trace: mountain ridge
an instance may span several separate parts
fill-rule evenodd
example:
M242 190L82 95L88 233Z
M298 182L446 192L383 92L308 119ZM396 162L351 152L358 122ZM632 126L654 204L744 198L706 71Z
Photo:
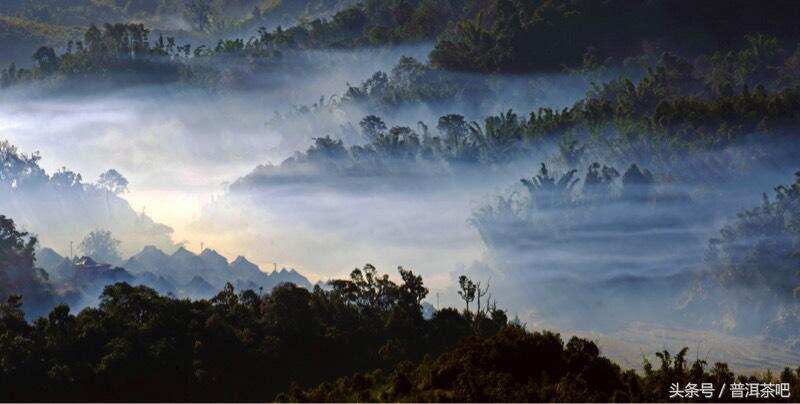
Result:
M200 254L196 254L180 246L174 253L168 254L153 245L147 245L138 253L130 257L119 266L98 263L90 257L82 257L71 260L60 255L51 248L43 248L39 251L42 256L37 262L48 274L54 285L68 289L81 290L85 296L84 300L94 303L94 296L106 285L120 281L151 287L163 294L172 294L180 297L203 298L211 298L228 283L240 290L247 289L266 292L283 283L291 283L310 290L313 286L307 278L295 270L283 268L269 273L261 271L260 267L241 255L230 261L213 249L204 249Z

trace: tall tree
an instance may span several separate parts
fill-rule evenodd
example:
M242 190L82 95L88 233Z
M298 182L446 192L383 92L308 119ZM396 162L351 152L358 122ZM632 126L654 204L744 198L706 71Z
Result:
M104 189L113 194L121 194L127 192L129 183L127 179L115 169L110 169L101 174L96 184L101 188Z
M89 233L82 241L79 246L82 253L87 256L91 257L98 262L114 264L119 263L121 260L119 249L120 241L113 238L112 233L106 230L96 230Z

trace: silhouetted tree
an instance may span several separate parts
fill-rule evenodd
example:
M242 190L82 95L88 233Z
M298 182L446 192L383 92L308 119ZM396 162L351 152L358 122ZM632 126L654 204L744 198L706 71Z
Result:
M85 255L91 257L99 262L114 264L121 262L121 257L119 251L120 241L113 238L111 232L106 230L96 230L90 232L81 242L79 246L80 251Z

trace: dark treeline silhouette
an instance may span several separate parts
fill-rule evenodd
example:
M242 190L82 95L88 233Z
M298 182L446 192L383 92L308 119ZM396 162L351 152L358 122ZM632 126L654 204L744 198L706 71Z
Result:
M419 364L404 361L389 371L381 370L356 374L306 390L296 388L286 394L278 396L278 401L303 402L629 402L706 401L705 397L690 399L670 397L669 387L675 383L713 383L714 387L735 383L755 383L779 380L790 385L792 398L797 394L798 371L787 368L777 377L772 375L753 376L735 375L725 363L716 362L712 367L700 358L691 363L686 357L688 350L684 348L674 355L665 350L655 354L660 363L655 366L645 358L642 373L623 369L602 355L594 342L573 336L565 345L561 335L546 331L532 333L517 325L510 325L491 336L470 336L438 358L427 358ZM735 401L723 395L712 401Z
M5 87L21 82L53 78L61 75L79 80L88 85L103 77L109 77L123 83L153 82L158 83L175 83L181 76L181 64L178 59L182 55L187 55L190 48L177 46L174 39L161 37L152 45L149 40L150 31L142 24L130 23L104 24L102 30L93 25L85 32L81 41L68 43L63 54L59 55L52 47L42 46L31 56L36 63L33 69L17 68L14 62L1 72L0 85Z
M151 43L148 36L153 28L145 28L144 24L131 22L102 24L95 18L80 40L68 40L63 54L59 55L52 46L42 46L32 55L36 65L31 69L19 68L13 63L4 70L1 86L53 77L66 77L81 80L85 86L99 78L112 78L115 84L187 82L203 86L234 85L224 82L226 74L241 74L242 66L261 72L294 60L292 57L284 57L284 53L304 49L353 47L430 40L452 21L463 15L463 1L369 1L348 7L327 18L306 19L286 30L279 26L273 31L256 25L279 18L267 18L268 13L260 11L258 4L252 4L255 9L247 18L234 22L225 15L239 6L211 0L193 0L172 5L156 4L140 8L154 12L180 14L198 31L231 38L223 32L238 33L257 30L256 34L247 38L220 39L213 46L181 44L172 36L159 29L159 36ZM337 1L322 1L318 4L292 5L284 0L270 11L269 16L281 16L282 8L294 9L287 14L325 14L324 10L336 11L341 8ZM109 17L111 21L127 21L131 18ZM55 12L56 8L43 7L42 12ZM237 64L239 68L225 69L229 63Z
M601 60L611 58L619 60L638 53L642 48L655 47L667 51L680 51L686 54L709 52L732 46L735 40L745 34L759 32L794 41L800 32L789 22L798 15L795 5L790 1L773 2L769 10L747 1L709 1L700 3L660 1L605 1L601 2L498 0L485 2L473 18L461 21L441 36L430 56L433 64L447 69L486 72L560 71L564 66L579 64L585 51L590 50Z
M118 283L105 287L97 308L87 308L75 315L63 304L32 323L26 322L19 293L34 299L38 296L28 289L20 290L15 282L30 281L22 278L42 275L34 266L33 239L16 231L12 221L2 218L0 261L5 303L0 306L0 394L3 401L115 401L120 399L138 401L269 401L293 383L308 386L358 371L390 367L404 360L420 360L426 355L437 355L468 334L491 335L507 325L506 313L489 304L474 312L443 309L424 319L421 304L428 292L420 276L399 267L400 283L395 283L370 265L354 270L349 279L330 281L325 288L318 286L311 291L287 282L262 295L249 289L237 294L230 283L212 299L195 301L162 296L148 287Z
M370 265L353 271L348 279L336 280L310 291L287 282L262 296L249 289L237 294L230 284L210 300L193 300L164 297L148 287L118 283L105 287L98 308L86 308L74 316L64 304L30 324L25 319L20 295L10 294L0 308L0 399L7 401L285 401L612 401L660 401L667 398L670 384L681 383L783 382L791 383L793 396L798 393L798 373L788 368L779 376L735 376L723 362L708 369L705 361L686 362L686 348L673 357L666 351L657 354L662 366L656 368L645 360L643 375L624 370L602 355L594 342L574 337L565 346L558 333L531 333L508 317L489 299L480 305L488 290L462 276L459 294L468 306L463 312L447 307L424 317L422 303L428 292L421 277L399 267L400 283L395 283ZM0 274L34 274L33 239L17 231L10 220L0 220ZM469 303L477 301L477 309L469 310ZM302 391L321 382L318 388Z
M297 1L285 0L272 4L251 0L222 1L218 0L117 0L100 4L84 0L28 2L12 0L4 14L27 21L59 27L75 25L86 26L99 21L146 21L165 25L163 29L176 31L188 28L196 34L224 36L253 30L266 25L294 23L290 28L262 29L264 39L268 42L294 48L352 47L422 41L438 41L432 57L435 63L450 68L491 72L557 68L580 60L581 55L589 46L599 50L604 57L626 55L644 46L679 47L688 51L704 51L729 44L731 39L751 31L762 31L788 39L799 34L790 24L797 15L791 1L774 2L768 9L746 1L718 1L676 4L668 1L607 1L598 3L573 1L467 0L400 0L351 2L338 0ZM172 28L163 22L171 19L183 19L185 26ZM712 18L717 22L710 26L704 22Z
M32 47L33 67L3 66L0 88L31 84L58 94L140 84L221 90L260 90L276 83L292 85L327 67L309 55L412 43L434 46L427 62L404 56L393 70L374 74L328 102L301 108L287 119L299 121L321 109L359 111L340 139L321 130L308 148L276 165L261 165L229 186L231 195L265 185L317 181L347 191L336 179L374 178L387 187L403 182L403 192L439 174L491 186L489 178L523 166L517 188L477 207L470 221L485 246L486 271L503 272L492 285L507 303L551 324L607 333L636 321L769 339L793 350L800 345L796 271L800 263L800 179L718 226L740 196L782 173L799 152L794 134L800 127L800 35L796 2L774 1L767 6L750 1L396 0L255 2L210 0L11 1L13 16L0 15L0 27L49 29L47 24L84 24L80 28L56 27L59 39ZM528 330L487 299L488 286L460 277L458 287L466 309L431 310L422 277L400 267L395 281L368 264L346 278L311 287L298 273L284 271L268 275L244 258L230 262L209 248L198 255L181 248L171 256L152 246L124 262L113 237L173 247L170 229L133 210L122 197L129 183L118 171L108 170L93 184L66 168L48 174L39 164L39 154L25 155L7 142L0 142L0 391L3 401L665 401L672 383L787 382L795 400L800 391L799 370L786 369L779 375L737 376L723 363L689 362L686 350L658 353L659 366L646 361L640 373L620 368L588 340ZM85 257L62 257L53 250L37 250L36 231L63 248L75 234L90 234L78 247ZM152 23L179 16L211 46L175 36ZM529 94L564 85L581 89L582 96L563 95L548 108L536 108ZM522 115L505 90L519 83L526 111ZM425 219L424 193L405 208ZM253 193L265 210L279 204ZM303 17L290 28L272 26ZM426 123L419 112L440 117ZM331 213L324 221L341 225Z
M44 83L55 91L82 90L98 85L121 87L140 84L183 84L209 90L233 90L250 88L254 81L273 80L263 75L294 68L293 73L298 74L297 65L304 66L299 72L312 72L324 68L308 54L275 41L274 34L264 31L246 40L241 38L219 40L212 46L184 44L172 36L166 36L162 33L151 40L152 30L141 23L106 23L99 26L91 25L82 36L80 40L68 41L61 52L50 46L41 46L31 55L35 66L28 68L20 68L13 62L3 69L0 79L0 88L27 83Z
M121 22L143 22L159 31L195 41L205 41L252 31L264 26L273 27L277 24L294 24L299 20L309 21L327 17L353 4L353 0L286 0L270 2L254 0L113 0L100 2L88 0L43 0L39 1L7 0L0 11L0 27L6 35L0 37L0 43L7 45L2 56L19 51L29 52L29 48L47 43L59 45L79 36L80 31L91 25L106 21Z
M644 228L671 228L677 225L673 216L662 217L652 207L658 204L674 205L688 200L687 196L670 189L656 189L659 184L650 171L631 164L622 174L615 167L593 162L581 174L576 167L560 174L549 171L544 162L537 174L531 178L520 180L525 189L524 196L521 201L514 201L512 196L499 196L496 202L479 207L473 214L471 221L488 245L505 248L519 248L529 242L528 237L535 239L555 237L571 240L591 228L593 219L599 217L609 218L616 216L611 212L625 206L629 213L629 218L618 218L614 226L620 226L632 234L619 234L621 244L628 244L636 237L635 232ZM527 228L527 238L509 228ZM644 208L645 214L633 216L633 209Z
M55 292L48 282L48 274L43 270L35 266L35 251L37 240L26 232L18 231L12 219L0 215L0 299L13 299L20 308L19 295L26 296L26 308L32 311L34 316L39 316L46 313L41 311L42 307L53 307L57 301ZM16 299L11 297L16 294Z

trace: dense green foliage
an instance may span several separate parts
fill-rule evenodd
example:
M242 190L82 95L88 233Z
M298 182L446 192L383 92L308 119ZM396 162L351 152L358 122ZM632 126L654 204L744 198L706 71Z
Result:
M106 21L123 22L142 21L162 31L187 31L198 36L230 34L240 30L245 30L265 24L292 23L299 18L309 18L333 13L350 5L352 1L340 0L300 1L296 0L141 0L47 0L38 1L22 0L9 0L10 4L5 4L0 14L15 17L33 23L45 24L56 27L86 27Z
M547 331L531 333L518 326L509 326L493 336L472 336L460 342L457 346L435 359L427 358L417 365L404 361L389 372L378 370L324 383L315 388L304 391L297 389L278 398L282 401L318 402L614 402L649 402L670 401L668 387L674 383L712 383L716 386L774 380L772 376L735 376L724 363L716 363L710 369L702 359L691 363L686 358L687 348L673 356L667 351L657 353L660 363L660 367L654 367L645 359L643 375L630 370L625 371L602 355L595 343L573 336L566 345L559 335ZM792 384L792 398L799 390L795 384L798 379L798 372L787 368L780 376L780 380Z
M39 66L33 72L14 70L20 78L41 77L57 71L67 75L97 73L144 76L137 81L173 82L179 79L215 85L221 76L234 73L237 69L226 69L233 56L237 65L263 71L294 52L307 49L351 48L439 39L431 55L431 66L451 71L510 72L581 70L605 65L619 68L641 54L676 51L688 58L732 48L744 36L756 33L763 46L744 53L716 53L710 59L714 78L730 81L734 90L742 85L748 73L766 66L779 55L774 42L763 42L764 37L793 44L799 35L789 27L791 2L780 2L769 8L755 6L750 2L683 3L677 7L665 1L627 3L619 1L592 2L562 1L527 2L504 0L484 2L461 0L368 1L345 7L341 4L306 5L306 9L340 10L328 18L304 18L291 28L257 29L257 34L246 39L258 26L264 4L227 4L224 9L213 0L195 0L180 4L108 4L109 9L128 10L123 13L181 13L199 31L228 32L245 38L217 40L216 45L177 46L174 33L150 24L161 36L152 46L141 23L106 24L107 34L90 27L79 46L78 58L73 57L71 44L63 56L48 56L50 64L41 65L43 58L34 56ZM83 47L92 48L91 37L101 36L112 51L103 58L80 56ZM281 2L271 7L275 13L305 14L298 5ZM250 7L256 7L245 20L228 21L226 15ZM699 27L711 11L723 16L718 25ZM119 41L138 42L138 50L127 53L113 52L132 44L114 44ZM131 18L88 18L83 26ZM14 82L17 77L11 73L5 83ZM49 13L60 8L40 6ZM190 54L200 58L187 65ZM441 88L452 93L451 85L446 84ZM675 21L681 21L680 30L673 27ZM228 28L209 28L216 23ZM445 99L447 94L438 94L439 99ZM105 48L91 52L105 53ZM87 4L69 7L92 7Z
M491 90L488 81L454 75L444 71L434 69L410 57L402 57L389 74L377 72L360 84L350 86L338 102L343 105L352 105L377 114L390 114L404 107L423 105L436 109L449 105L458 104L469 110L484 102L491 101Z
M278 30L272 33L265 33L262 39L272 43L298 48L326 48L372 46L432 40L451 23L472 14L471 10L479 2L470 0L447 0L443 1L423 0L368 0L340 11L328 20L320 19L302 22L298 25L285 30Z
M592 2L561 0L534 1L504 0L483 1L471 0L404 0L351 2L339 0L297 1L238 0L234 1L206 0L113 0L99 1L77 0L15 1L4 10L7 16L58 26L87 26L105 21L143 21L162 31L188 29L196 33L221 36L251 31L263 26L298 23L288 29L264 30L262 39L271 44L295 48L350 47L436 40L436 49L431 56L436 65L451 69L490 72L510 72L560 68L578 63L586 49L593 48L603 57L623 57L638 53L642 47L660 47L667 50L682 49L688 52L702 52L732 45L730 41L750 32L763 32L785 39L796 38L798 33L791 25L795 10L791 1L773 2L770 8L760 7L748 1L718 1L674 4L667 1L614 1ZM188 27L172 23L181 18ZM718 22L712 25L704 23L710 18Z
M92 74L115 74L128 77L125 82L154 82L165 83L177 81L176 73L187 62L178 60L178 56L189 57L190 45L176 46L178 41L195 43L193 56L206 57L195 63L196 75L217 74L205 70L220 70L233 55L242 66L254 62L251 58L264 59L256 64L267 64L287 51L315 48L351 47L433 39L448 23L462 15L463 2L414 1L369 1L346 7L352 2L333 0L311 2L244 0L234 2L214 0L196 0L188 1L154 0L93 2L79 0L54 2L25 2L7 11L11 16L0 16L13 37L9 44L19 39L13 29L29 32L40 41L29 46L33 49L43 45L62 47L69 41L65 54L57 57L52 49L48 49L50 63L43 65L41 57L34 57L38 64L35 71L8 69L5 85L21 80L46 76L58 71L69 76ZM196 35L192 36L169 27L168 20L184 20ZM89 27L82 38L74 33L35 35L44 31L64 31L73 26ZM265 29L264 25L293 22L296 17L302 21L288 29ZM148 33L155 29L161 37L152 45L148 43ZM250 36L255 30L257 35L244 39L217 40L223 36ZM216 46L199 45L216 40ZM104 25L102 33L94 27ZM145 21L149 28L145 29L140 21ZM99 39L104 46L96 46ZM319 17L333 14L332 18Z
M52 78L62 75L72 78L81 78L89 84L103 77L112 77L123 82L156 82L167 83L177 81L180 76L180 63L162 63L179 57L179 52L187 52L188 48L177 48L173 40L161 38L152 46L149 42L149 31L141 24L106 24L102 31L93 25L85 33L82 41L68 43L64 54L58 55L53 48L43 46L32 55L37 65L32 69L17 69L13 63L7 68L3 70L0 85L7 86L23 81Z
M362 139L362 144L347 147L343 141L329 136L317 138L308 150L289 159L279 166L261 166L241 182L276 176L281 178L294 172L304 176L314 173L359 176L382 175L389 173L440 172L464 166L502 165L541 154L553 143L563 148L581 149L581 156L566 157L579 160L585 156L611 161L638 162L673 176L694 181L734 176L753 167L784 159L797 151L792 141L776 149L774 145L791 138L792 131L800 126L800 93L797 81L799 53L783 51L773 37L748 37L740 50L698 58L691 62L670 54L664 54L652 62L641 79L635 81L624 77L594 86L583 99L562 110L540 108L525 117L511 111L487 117L481 123L468 121L462 114L441 115L433 130L421 121L416 128L404 126L389 127L382 118L372 115L365 117L350 137ZM480 80L459 85L458 80L405 57L389 76L379 73L359 86L353 86L339 102L366 106L367 110L390 111L415 103L435 105L440 99L464 97L478 100L490 90ZM725 150L725 154L711 154L702 152ZM747 150L736 150L740 145L748 145ZM580 161L572 161L567 167L573 167Z
M637 54L644 48L660 48L667 51L680 51L690 55L729 47L742 35L757 32L793 40L797 39L798 32L791 22L796 16L796 5L790 1L772 2L768 9L750 1L707 1L701 2L641 1L582 1L560 0L531 1L519 0L498 0L484 3L473 19L465 19L439 39L430 57L434 65L454 70L493 72L557 71L580 63L585 52L591 49L598 59L614 58L618 60Z
M689 56L730 48L746 34L768 35L791 43L799 37L791 22L793 3L782 1L763 8L746 1L672 4L666 1L619 1L587 2L560 0L530 2L510 0L479 1L471 0L417 0L367 1L355 4L336 1L322 1L304 5L293 1L270 3L248 0L222 4L218 0L168 1L121 1L93 2L77 1L25 2L16 7L12 16L4 17L11 27L30 25L29 31L43 33L48 22L57 24L50 31L63 31L69 27L86 27L106 21L121 21L129 27L143 21L163 35L193 42L196 55L235 55L245 58L273 59L284 52L306 49L350 48L438 40L430 56L432 66L457 71L502 72L561 71L565 68L576 68L587 62L612 64L618 68L625 59L658 49L676 51ZM164 21L178 16L189 24L192 31L206 35L206 40L197 41L164 27ZM174 40L166 40L168 45L160 42L147 52L161 56L175 51ZM287 15L301 20L290 28L266 29L265 25L286 19ZM79 39L74 35L48 33L44 42L52 45L56 37ZM128 73L148 74L126 65L115 68ZM174 80L174 72L164 71L161 81ZM181 46L174 54L189 53L189 46ZM730 55L719 55L720 62L731 62ZM710 26L703 22L712 17L718 22ZM217 41L216 46L207 47L200 44ZM216 39L242 35L242 39ZM679 22L684 29L670 29ZM245 65L253 60L241 60ZM67 68L63 72L76 73Z

